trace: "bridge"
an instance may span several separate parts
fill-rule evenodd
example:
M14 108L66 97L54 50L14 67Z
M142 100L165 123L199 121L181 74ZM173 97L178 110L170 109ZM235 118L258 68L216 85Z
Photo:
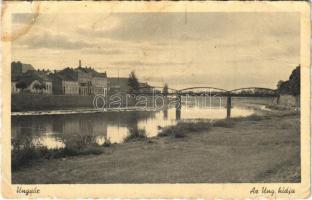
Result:
M186 88L179 90L178 89L177 95L180 95L188 91L196 89L209 89L210 91L209 95L220 96L226 96L227 98L227 105L226 103L227 111L227 119L230 119L231 114L232 102L232 96L239 97L277 97L279 100L279 96L278 91L270 88L256 87L249 87L239 88L231 90L226 90L221 88L211 87L189 87L191 88ZM181 97L177 97L180 101L180 106L181 104ZM200 92L196 94L198 94L202 95L202 93Z
M190 95L193 96L204 96L208 93L204 90L209 90L209 95L216 97L226 97L227 99L226 108L227 106L227 119L230 119L231 115L232 101L232 97L277 97L277 103L279 103L279 99L280 95L276 89L267 88L259 87L246 87L229 90L224 89L220 88L207 86L191 87L180 89L168 88L168 90L164 95L163 87L155 86L143 87L139 87L136 92L132 92L129 94L138 95L154 95L175 96L176 98L176 115L179 116L182 104L181 99L182 96ZM119 91L125 93L129 93L129 91ZM198 92L194 92L194 90L199 90Z

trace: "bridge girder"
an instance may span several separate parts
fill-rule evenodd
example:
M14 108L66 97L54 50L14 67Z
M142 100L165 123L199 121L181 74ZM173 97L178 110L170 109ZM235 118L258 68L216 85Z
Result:
M245 90L258 89L273 92L274 94L278 94L277 90L269 88L257 87L247 87L239 88L231 90L226 90L221 88L206 86L200 86L196 87L192 87L180 89L180 90L172 88L169 88L167 89L172 91L168 93L171 94L179 94L185 91L190 91L196 89L211 89L219 91L229 95L232 94L236 94L232 92L243 90ZM152 86L148 87L139 87L139 89L151 88L152 89L163 89L163 87L155 86ZM128 91L118 91L121 93L128 93ZM138 94L144 94L144 92L138 92ZM151 93L146 93L149 94Z

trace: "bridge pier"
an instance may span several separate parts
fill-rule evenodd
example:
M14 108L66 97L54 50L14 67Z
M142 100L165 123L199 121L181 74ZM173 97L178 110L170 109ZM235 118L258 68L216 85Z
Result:
M168 107L166 103L165 104L163 111L163 119L168 119Z
M227 96L227 119L230 119L231 115L231 106L232 108L231 101L231 96L229 93Z
M164 119L168 119L168 109L166 107L163 111L163 117Z
M176 109L176 119L177 121L181 119L181 110L180 109Z
M280 95L278 94L276 98L276 104L279 105L280 103Z
M182 95L178 94L176 96L176 107L175 105L176 109L176 120L180 120L181 116L181 105L182 107L181 100L181 96Z

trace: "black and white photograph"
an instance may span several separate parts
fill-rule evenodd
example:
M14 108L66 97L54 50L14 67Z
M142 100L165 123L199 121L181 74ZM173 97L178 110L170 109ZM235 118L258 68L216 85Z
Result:
M270 12L264 11L193 11L187 5L176 11L152 10L134 10L119 12L114 10L99 12L54 12L42 9L40 14L32 12L15 12L10 15L11 40L9 65L10 105L10 157L11 183L17 186L16 193L22 193L36 195L36 189L22 185L93 184L227 184L247 183L251 184L247 194L257 194L272 197L280 195L296 195L296 190L288 184L302 184L302 134L309 138L309 129L302 126L302 113L309 100L302 97L303 89L302 71L310 72L302 58L302 13L288 11ZM276 190L269 187L252 187L257 183L282 184Z

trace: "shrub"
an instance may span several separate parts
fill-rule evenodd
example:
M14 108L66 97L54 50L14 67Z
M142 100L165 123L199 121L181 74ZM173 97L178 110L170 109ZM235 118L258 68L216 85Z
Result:
M154 141L150 139L146 142L151 144L154 143Z
M22 148L17 147L12 149L11 159L12 163L11 165L13 170L17 170L20 167L29 164L30 161L35 160L42 158L48 159L57 158L61 158L70 156L87 155L93 154L96 155L103 153L103 151L100 146L92 145L85 146L82 148L78 148L75 146L66 146L65 148L55 149L49 149L45 146L41 146L29 145L30 146L25 146Z
M77 152L78 154L76 155L88 155L92 154L94 155L98 155L102 153L103 153L103 151L100 147L96 146L87 146L86 148L82 149Z
M213 125L213 126L217 127L232 128L234 125L233 121L229 120L218 120L214 122Z
M266 105L265 107L272 110L276 110L283 111L291 109L290 108L286 106L278 105L268 104L270 105Z
M170 135L171 134L167 131L163 131L159 133L158 134L157 136L161 137L165 137Z
M158 135L160 137L164 137L172 135L177 138L184 137L186 136L186 133L193 132L198 132L204 130L208 130L211 126L210 122L179 122L177 125L168 127L163 129Z
M175 132L174 135L175 138L182 138L186 137L185 133L183 132Z
M45 147L40 147L36 149L33 145L31 148L20 149L16 150L14 149L12 150L11 161L12 169L14 170L23 165L28 164L29 161L41 158L42 157L48 152L48 149Z
M171 135L173 132L174 127L172 126L165 128L159 133L158 134L159 137L165 137Z
M268 119L270 119L270 116L266 116L262 115L252 114L252 115L244 117L239 117L231 118L231 121L235 122L238 121L258 121Z
M249 116L248 115L245 119L245 120L254 121L258 121L266 119L268 119L268 117L266 116L258 115L254 114Z
M146 133L144 129L133 128L129 130L129 134L128 135L124 140L124 142L128 142L134 140L142 140L147 138L147 137Z
M103 145L105 147L110 147L111 146L111 142L109 138L107 139L106 139Z

